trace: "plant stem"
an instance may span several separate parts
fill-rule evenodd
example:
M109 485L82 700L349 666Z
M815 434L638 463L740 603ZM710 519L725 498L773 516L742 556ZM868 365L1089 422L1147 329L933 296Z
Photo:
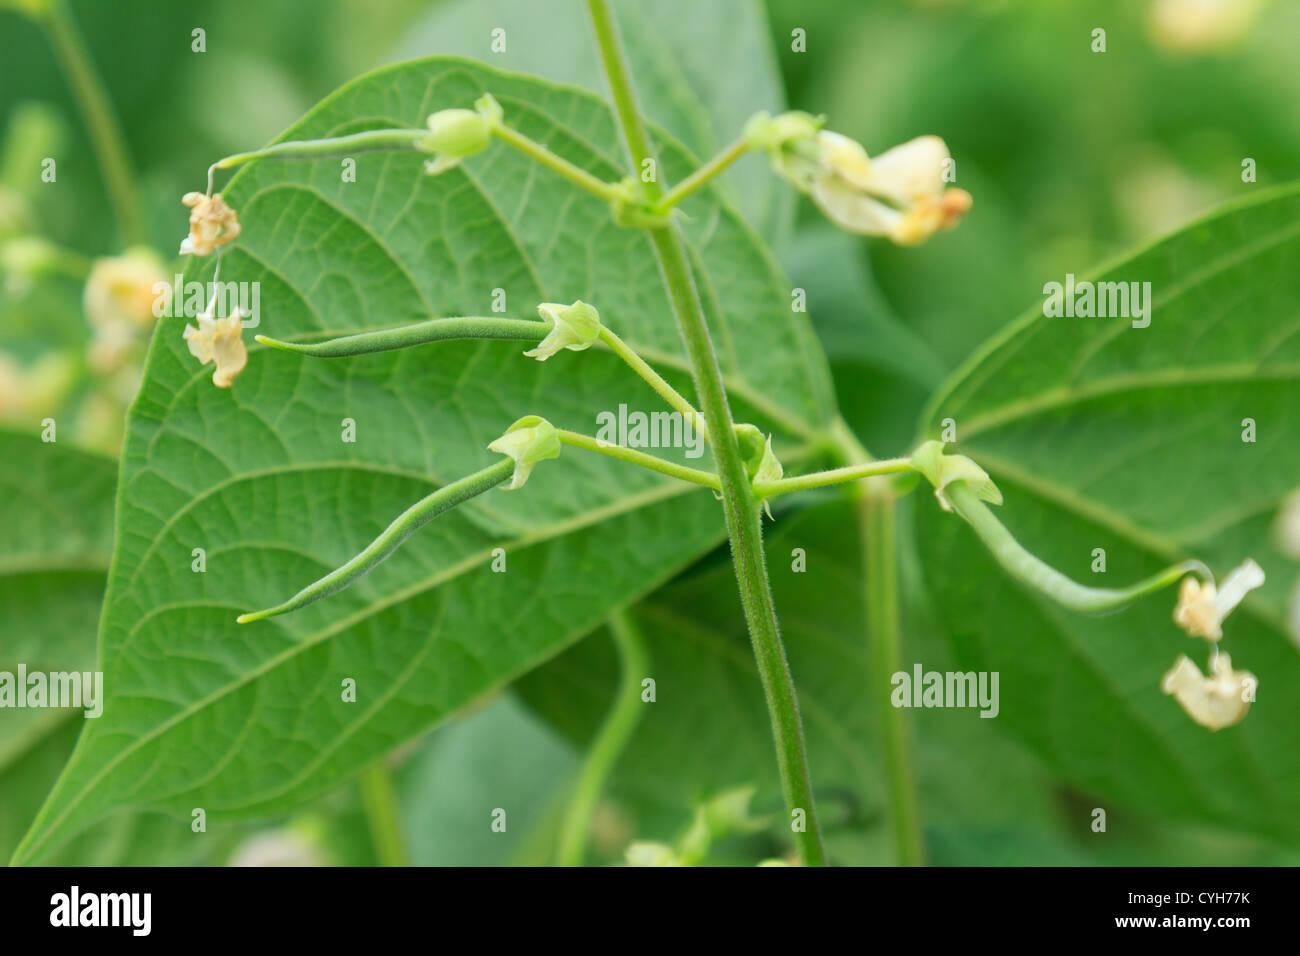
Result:
M716 490L720 490L719 478L715 474L681 465L632 449L583 434L563 429L556 429L557 434L561 443L590 450L676 478Z
M744 139L738 139L667 192L657 204L656 209L661 212L666 212L711 181L747 152L749 147Z
M889 813L898 863L905 866L924 866L924 853L907 727L901 710L892 706L889 688L892 675L901 668L901 648L895 528L896 497L888 487L855 488L866 580L866 602L868 669L872 698L875 702L888 782Z
M654 389L670 406L680 413L696 428L701 431L707 441L708 437L703 418L690 402L678 392L664 379L630 346L611 330L602 325L599 338Z
M49 0L47 13L41 19L85 121L122 237L127 244L142 244L146 240L123 136L102 80L95 70L83 41L73 21L65 0Z
M909 458L897 458L872 461L814 473L775 480L754 482L754 490L760 499L801 490L841 484L869 477L906 472L914 469Z
M583 860L591 818L605 782L640 720L642 712L641 683L649 668L648 656L640 634L626 609L610 615L609 624L620 663L620 678L614 702L608 715L591 746L574 788L573 796L561 827L557 860L560 866L580 866Z
M409 865L406 854L398 820L398 809L390 773L381 760L365 771L359 779L362 801L375 853L380 865L387 867L404 867Z
M582 188L607 201L613 201L618 195L618 190L616 185L604 181L554 153L547 148L516 130L504 125L497 125L492 132L499 139Z
M782 787L800 857L804 865L824 865L825 859L814 804L796 692L782 644L762 546L759 506L744 468L722 378L682 240L674 223L650 230L651 239L687 351L695 385L712 440L720 481L723 506L738 584L773 729ZM635 168L653 156L607 0L588 0L588 7L623 136ZM657 181L645 184L652 200L662 198L662 186Z

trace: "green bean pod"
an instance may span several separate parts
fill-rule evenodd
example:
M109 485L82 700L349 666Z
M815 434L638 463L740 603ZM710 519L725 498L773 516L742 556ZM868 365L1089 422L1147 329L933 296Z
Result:
M442 487L410 507L397 518L368 546L345 564L303 589L287 601L275 607L241 615L237 619L237 623L247 623L294 611L346 588L386 559L412 534L440 514L506 481L513 473L515 465L512 459L504 458L491 466Z
M1196 560L1187 560L1171 566L1127 588L1120 589L1087 587L1076 582L1047 564L1023 547L1000 522L989 507L974 494L965 481L957 481L948 486L944 493L957 514L969 524L994 558L1011 577L1069 609L1096 615L1115 610L1139 598L1176 582L1189 573L1196 573L1212 583L1213 575L1205 564Z
M550 324L544 321L492 317L472 316L433 319L391 329L359 333L314 343L287 342L262 335L254 336L257 342L277 349L317 357L335 358L382 352L427 344L432 342L462 339L497 339L538 341L550 332Z
M252 160L265 158L299 160L348 157L361 153L383 151L419 150L421 144L429 138L430 130L399 128L374 130L334 138L276 143L261 149L224 157L213 165L212 169L227 169Z

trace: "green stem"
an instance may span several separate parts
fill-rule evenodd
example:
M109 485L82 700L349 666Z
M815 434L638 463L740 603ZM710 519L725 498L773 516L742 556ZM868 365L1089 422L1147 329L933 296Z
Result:
M686 398L679 393L664 379L630 346L611 330L602 325L599 335L601 340L654 389L669 405L684 416L708 441L708 436L703 417Z
M380 865L386 867L404 867L409 865L406 855L398 818L398 808L390 773L382 761L365 770L359 779L362 801L376 857Z
M738 139L693 173L668 191L656 205L656 211L666 212L707 184L747 152L749 147L744 139Z
M335 358L374 353L422 345L437 341L464 339L497 339L539 341L551 330L549 322L495 317L470 316L433 319L395 328L355 334L318 342L288 342L261 335L254 336L256 342L281 350L317 357Z
M642 715L641 684L649 669L649 661L643 640L627 610L620 610L611 615L609 622L620 664L620 678L613 706L591 746L574 788L573 796L561 828L557 860L560 866L580 866L583 860L591 818L607 778L626 746Z
M947 485L945 496L957 514L967 521L998 563L1014 578L1069 609L1086 613L1101 613L1118 609L1141 597L1173 584L1189 573L1196 573L1209 583L1214 581L1212 573L1204 563L1194 560L1179 562L1129 587L1120 589L1087 587L1079 584L1044 562L1021 545L1001 523L986 503L977 497L964 480Z
M146 241L124 139L101 78L96 71L71 15L65 0L49 0L47 14L41 18L61 66L67 78L87 127L121 234L127 244L140 244Z
M504 125L497 125L493 130L494 136L582 188L607 201L613 201L619 194L617 185L605 182L587 171L564 159L520 132Z
M366 548L343 565L305 588L283 603L274 607L240 615L236 623L248 623L297 610L346 588L390 556L405 540L435 517L500 484L513 476L514 462L509 458L503 458L495 464L440 488L403 512Z
M561 443L590 450L676 478L716 490L721 490L718 476L712 473L677 464L648 454L569 430L557 429L556 433Z
M650 236L687 351L695 386L712 439L720 479L722 500L737 580L773 730L783 791L792 822L801 820L802 826L791 826L804 865L824 865L825 859L814 804L796 692L782 644L762 546L759 505L742 462L724 385L682 240L674 224L650 230ZM636 169L653 156L607 0L588 0L588 7L624 140ZM645 184L651 201L662 198L662 186L657 181Z
M770 481L758 481L754 483L754 491L760 499L797 491L846 483L869 477L906 472L914 469L909 458L898 458L867 462L804 475Z
M901 669L901 643L895 521L896 498L888 488L859 488L855 489L866 582L865 594L867 627L868 670L882 743L888 788L889 813L898 864L906 866L922 866L925 862L908 731L903 711L893 706L889 690L892 675Z
M227 169L256 159L271 158L294 160L309 160L344 157L370 152L389 151L418 150L419 144L430 135L428 130L403 128L367 131L342 137L315 140L282 142L260 149L231 155L220 159L209 168L208 193L212 192L214 170Z

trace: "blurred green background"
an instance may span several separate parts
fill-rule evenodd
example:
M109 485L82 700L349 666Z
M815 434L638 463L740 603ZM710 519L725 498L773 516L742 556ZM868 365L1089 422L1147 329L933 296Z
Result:
M788 106L828 115L831 127L861 141L872 154L925 132L943 136L957 161L957 184L974 194L975 209L960 229L916 250L861 240L832 231L810 205L770 186L760 158L749 157L728 177L735 199L771 242L795 284L809 290L809 309L832 364L843 413L875 454L906 452L924 399L981 341L1038 300L1045 277L1079 274L1247 191L1295 179L1300 166L1299 2L1241 3L1227 20L1206 19L1196 1L788 0L673 3L662 7L670 28L658 53L694 90L651 90L646 102L655 118L700 152L728 141L750 111ZM329 92L366 70L410 56L451 52L595 86L594 57L577 0L311 0L104 0L70 3L71 15L110 94L128 147L147 240L170 275L186 224L180 194L201 187L215 158L267 142ZM34 435L46 416L60 421L60 438L112 456L143 356L147 329L107 371L89 359L94 336L82 299L92 260L125 250L78 106L45 31L12 0L0 2L0 426ZM425 864L546 861L557 814L589 728L582 710L598 713L612 686L613 658L601 633L565 668L543 672L397 756L397 778L412 861ZM927 847L935 863L1300 863L1300 856L1247 836L1164 823L1157 809L1114 811L1105 840L1070 822L1096 802L1056 784L1030 755L982 721L967 722L920 753ZM148 822L133 819L68 852L68 860L110 862L278 859L354 864L373 860L356 793L350 788L292 820L175 845L146 838ZM598 815L593 855L617 861L630 838L667 840L688 824L688 809L660 799L633 758ZM65 728L44 752L0 757L0 855L7 855L75 734ZM880 807L859 795L826 798L846 859L888 862ZM656 630L674 626L661 615L725 571L718 554L694 568L643 611ZM501 839L469 821L467 808L510 801L534 808ZM782 849L762 835L722 842L717 859L753 862ZM572 689L572 720L544 702L558 679L585 669L590 679ZM905 634L925 647L925 608L914 600ZM504 55L490 52L490 27L505 24L511 41ZM721 629L739 620L737 607L713 607ZM42 158L57 157L57 182L40 181ZM1241 181L1245 158L1256 162L1257 184ZM205 30L206 53L191 51L193 29ZM1096 28L1106 30L1106 52L1092 51Z

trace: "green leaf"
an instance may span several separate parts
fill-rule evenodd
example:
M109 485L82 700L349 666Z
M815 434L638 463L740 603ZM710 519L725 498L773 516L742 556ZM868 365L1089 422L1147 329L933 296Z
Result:
M93 671L95 663L94 637L111 551L111 504L115 470L113 461L23 434L0 430L0 607L4 607L4 626L0 630L0 671L14 674L21 663L29 673L60 671ZM11 852L46 794L82 723L83 711L63 709L6 709L0 712L0 801L7 809L0 817L0 855Z
M543 365L523 358L517 342L458 342L342 360L311 359L257 347L231 390L217 390L184 347L181 319L161 321L127 430L114 566L101 625L101 663L112 691L105 715L87 732L16 859L25 863L114 807L137 806L186 815L201 805L212 822L264 817L297 806L483 694L514 679L597 625L610 609L644 594L722 538L719 510L708 493L603 457L573 451L540 466L522 491L489 493L435 521L356 586L294 614L237 628L236 614L276 603L353 556L413 500L493 461L484 446L520 415L540 413L558 426L592 431L597 411L661 408L655 395L607 352L566 353ZM240 215L244 233L223 253L222 281L260 281L261 332L280 339L323 338L439 315L488 314L501 289L512 317L532 317L539 302L584 300L680 388L689 388L680 342L646 236L614 226L607 207L500 144L439 177L423 177L417 154L357 156L356 182L342 182L339 164L262 161L247 167L221 190ZM737 412L789 441L815 439L834 413L825 364L803 315L790 312L788 285L755 235L734 212L707 199L685 229L698 268L697 279ZM434 109L470 106L485 90L497 97L509 122L571 161L609 180L621 175L622 152L607 105L588 93L450 58L432 58L371 73L332 95L284 136L315 139L392 125L418 125ZM662 170L677 179L692 166L682 149L661 138ZM342 702L342 684L356 680L357 702ZM505 549L507 572L490 568L496 548ZM191 571L196 547L206 554L206 572ZM192 265L189 278L207 277L213 263ZM355 423L355 442L342 441L345 418Z
M659 0L651 8L639 0L618 0L614 5L643 112L699 157L708 158L739 135L745 122L757 111L779 112L785 105L785 96L762 3L757 0ZM582 0L549 0L545 3L520 3L515 0L462 0L439 5L413 29L403 47L405 57L437 52L483 58L499 66L582 87L604 96L608 86L592 38L586 6ZM786 232L794 205L794 193L769 173L766 163L755 157L730 169L723 178L724 188L748 220L766 236L776 241ZM491 46L497 29L504 31L504 50ZM702 43L699 38L725 36L726 43Z
M1097 280L1151 282L1154 307L1149 328L1133 328L1127 319L1045 318L1039 305L981 350L933 400L922 428L933 436L944 418L955 419L960 450L987 468L1006 496L998 515L1028 548L1076 579L1097 584L1128 583L1180 557L1201 557L1221 576L1249 556L1263 564L1270 580L1227 621L1222 649L1259 678L1259 698L1242 724L1213 734L1194 724L1158 686L1163 674L1183 652L1205 667L1205 644L1190 640L1169 620L1176 595L1149 598L1130 609L1102 619L1073 616L1016 586L997 569L962 522L931 507L918 507L917 537L930 591L965 666L1000 671L1003 703L998 723L1032 745L1067 781L1147 812L1296 840L1300 833L1300 698L1290 691L1300 682L1300 655L1282 627L1282 606L1296 579L1296 567L1276 556L1271 526L1279 501L1300 482L1300 319L1300 276L1292 266L1300 250L1300 189L1290 187L1223 210L1105 270ZM1106 573L1091 573L1097 547L1106 550ZM1256 422L1257 442L1243 442L1244 419Z

